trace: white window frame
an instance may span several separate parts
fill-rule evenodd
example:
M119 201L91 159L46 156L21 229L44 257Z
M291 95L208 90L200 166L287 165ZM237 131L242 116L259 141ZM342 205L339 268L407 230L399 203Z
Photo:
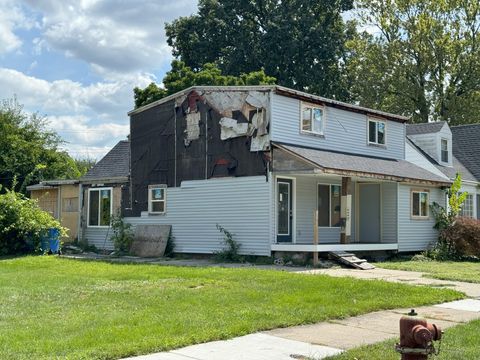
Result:
M444 138L441 138L440 145L440 158L441 162L446 163L448 163L450 159L449 148L449 146L448 139ZM443 155L444 151L442 146L443 144L444 141L446 144L446 151L447 159L445 162L443 159Z
M157 185L149 185L148 188L148 212L149 214L158 215L162 215L166 213L167 207L167 185L163 184L159 184ZM152 197L152 190L154 189L162 189L163 191L164 196L163 200L153 200ZM155 202L162 202L164 203L164 207L162 212L157 211L153 211L153 208L152 203Z
M426 190L421 190L413 189L412 191L411 189L410 202L410 215L412 219L429 219L430 217L430 208L429 210L430 204L430 191ZM423 193L427 194L427 205L426 209L427 213L426 215L421 215L421 194L424 194ZM413 212L413 206L414 200L413 200L415 192L419 194L418 205L419 211L419 215L414 215Z
M325 106L323 106L316 104L306 103L302 102L301 104L300 111L300 132L304 134L306 134L324 136L325 132L326 122L326 117ZM314 109L318 109L322 111L322 128L320 132L314 131L313 128L313 117ZM311 110L311 114L310 119L311 129L313 130L304 130L303 127L303 113L306 108L312 109Z
M332 199L332 186L338 186L340 189L340 198L341 196L342 188L341 184L323 183L317 183L316 200L316 209L318 212L318 189L319 185L328 186L329 188L329 210L328 208L329 214L329 226L317 226L320 228L327 228L338 229L342 226L332 226L332 213L331 209Z
M367 117L367 141L368 145L380 146L381 147L386 147L387 143L387 122L384 120L377 118L371 117ZM378 140L378 124L381 123L384 125L384 143L379 143ZM370 141L370 122L374 122L376 124L375 129L375 141Z
M474 203L475 200L473 194L468 192L464 202L461 207L459 214L459 216L463 217L472 218L476 218ZM468 208L470 214L465 214L465 205L468 203L470 206L469 210ZM467 200L470 196L470 201L467 202Z
M90 188L88 189L87 210L87 227L94 228L108 228L111 226L109 225L100 225L100 209L99 208L98 215L98 223L99 225L90 225L90 196L91 192L97 191L99 192L99 201L100 200L100 196L100 192L103 190L110 190L110 218L112 217L113 213L113 187L102 187L98 188ZM99 207L100 205L100 201L99 202Z

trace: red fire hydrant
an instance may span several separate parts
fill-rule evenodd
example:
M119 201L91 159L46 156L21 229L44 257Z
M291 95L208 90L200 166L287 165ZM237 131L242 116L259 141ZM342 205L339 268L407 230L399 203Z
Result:
M403 316L400 320L400 343L395 346L396 351L402 354L401 360L421 360L428 359L428 355L439 354L435 350L433 342L441 339L442 333L440 327L429 323L424 319L415 317L416 313L413 309L409 314L409 316Z

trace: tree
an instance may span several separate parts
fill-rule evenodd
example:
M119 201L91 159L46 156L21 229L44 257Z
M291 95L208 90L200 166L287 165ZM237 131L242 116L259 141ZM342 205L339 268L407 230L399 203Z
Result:
M352 36L353 28L346 25L341 16L342 12L352 9L353 0L299 0L281 1L277 0L249 1L223 0L200 0L198 14L177 19L166 25L167 42L173 49L173 55L182 61L194 71L198 71L207 63L215 63L224 74L236 76L263 68L267 74L276 78L279 84L290 87L329 97L345 100L350 99L343 69L343 58L346 54L345 41Z
M234 85L263 85L274 84L276 79L266 75L263 70L256 71L245 74L240 74L239 76L223 75L221 70L213 64L205 64L199 72L193 70L181 61L173 60L171 69L166 75L163 80L164 88L158 86L154 83L149 84L146 88L142 89L135 87L134 92L135 106L137 108L194 85L215 85L219 86Z
M66 152L59 150L59 146L64 141L53 131L48 130L46 119L35 114L27 115L17 101L13 100L4 100L0 105L0 154L0 184L4 188L10 188L15 178L19 183L11 189L23 191L27 185L48 179L56 179L75 178L81 176L74 161Z
M410 116L414 122L426 122L430 120L444 120L454 125L479 121L480 104L480 3L476 0L362 0L358 2L360 25L374 30L373 35L365 32L356 36L348 41L347 46L350 51L347 67L352 87L352 95L363 105Z
M85 175L96 163L96 161L94 158L86 157L84 158L75 158L74 161L80 175L81 176Z

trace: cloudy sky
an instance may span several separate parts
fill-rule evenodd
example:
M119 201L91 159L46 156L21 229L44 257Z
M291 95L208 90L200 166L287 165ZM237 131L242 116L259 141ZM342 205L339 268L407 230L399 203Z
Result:
M99 158L118 141L125 138L129 130L127 112L133 108L133 87L138 86L143 87L152 81L160 82L169 67L171 55L165 39L164 23L181 16L192 14L196 11L197 0L61 0L0 0L0 95L0 99L9 99L15 96L28 112L38 112L49 119L51 125L68 143L65 147L73 157L87 156Z

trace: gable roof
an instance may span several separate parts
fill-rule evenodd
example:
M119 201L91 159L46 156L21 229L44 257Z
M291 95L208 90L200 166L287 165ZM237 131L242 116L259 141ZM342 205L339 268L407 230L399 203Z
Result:
M131 110L128 114L130 116L134 115L158 105L188 94L193 91L201 92L226 91L272 91L281 95L308 101L312 102L316 102L330 106L361 113L383 117L393 121L404 123L410 119L405 116L368 108L361 106L323 97L312 94L277 85L255 85L253 86L192 86L166 97L145 105L136 109Z
M452 144L453 153L456 158L475 176L478 181L480 181L480 123L478 124L463 125L451 127L453 139Z
M363 177L370 177L374 178L383 177L395 181L417 182L422 183L426 182L431 183L436 183L440 185L446 185L451 183L448 179L441 177L426 170L405 160L390 159L368 156L336 152L295 146L287 144L274 143L275 146L288 152L306 161L319 168L322 172L340 175L355 175Z
M127 139L119 142L98 162L79 180L85 182L103 180L109 181L107 180L127 181L130 174L130 143Z
M437 122L425 123L411 124L407 124L406 127L406 134L409 135L416 135L432 133L436 133L440 131L443 127L445 125L445 121L441 121Z

